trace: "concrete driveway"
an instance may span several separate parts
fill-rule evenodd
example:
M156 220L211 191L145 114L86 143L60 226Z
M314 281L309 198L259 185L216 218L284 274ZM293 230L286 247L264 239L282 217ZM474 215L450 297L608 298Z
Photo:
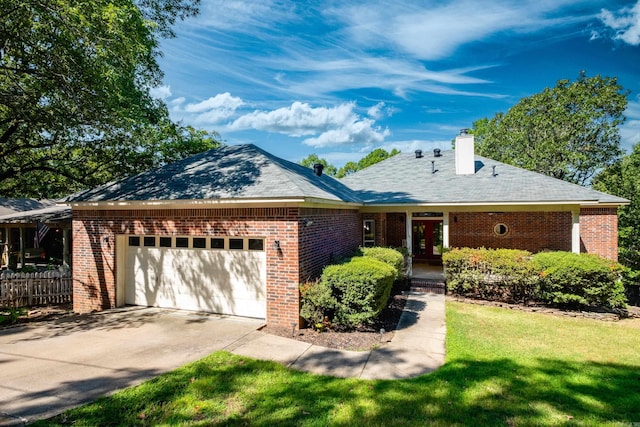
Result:
M0 425L21 425L26 422L49 417L68 409L93 400L98 397L139 383L182 365L229 346L257 329L263 321L240 318L233 318L162 309L135 307L89 315L76 315L57 320L0 330Z

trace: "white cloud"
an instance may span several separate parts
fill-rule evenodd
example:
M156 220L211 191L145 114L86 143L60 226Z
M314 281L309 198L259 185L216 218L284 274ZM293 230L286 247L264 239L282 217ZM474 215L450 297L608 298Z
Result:
M371 107L367 110L367 115L372 118L376 120L382 118L385 114L386 116L386 112L384 108L386 103L382 102L378 102L377 104Z
M194 122L202 124L219 124L229 119L235 115L237 109L245 104L241 98L232 96L229 92L226 92L196 103L189 103L185 104L184 98L179 98L170 102L173 111L177 113L196 113L193 118Z
M171 91L170 86L158 86L160 87L151 88L149 91L151 95L155 98L164 100L168 98L172 95Z
M613 38L634 46L640 46L640 0L632 7L624 7L616 11L610 11L606 9L602 9L599 17L606 26L614 31L615 35Z
M419 59L436 60L444 58L456 51L462 45L489 37L507 31L525 33L541 31L552 26L563 25L580 20L585 20L589 17L565 17L561 20L554 17L554 14L566 6L576 2L568 0L548 1L531 0L527 1L478 2L471 0L455 0L447 2L435 2L429 5L414 2L374 3L369 2L357 6L349 5L332 10L335 16L347 24L346 32L353 40L362 45L379 48L399 48Z
M630 151L634 145L640 143L640 95L633 100L629 102L625 111L625 115L627 119L624 124L620 127L621 143L622 148Z
M370 119L356 119L347 125L338 129L334 129L324 132L315 138L308 138L303 141L304 144L316 147L324 147L351 144L381 144L390 133L388 129L383 129L378 126L374 126L375 121Z
M294 102L291 106L270 111L257 111L241 116L228 126L230 130L238 130L251 129L279 133L294 137L313 136L304 140L305 144L316 147L322 147L346 144L371 143L381 143L389 134L389 130L375 126L375 120L362 118L354 112L355 103L344 103L332 108L322 107L313 107L307 103Z
M229 92L224 92L226 93L216 95L198 103L189 104L185 107L185 111L190 112L197 112L197 113L209 111L213 109L225 109L234 110L244 104L241 98L232 96Z

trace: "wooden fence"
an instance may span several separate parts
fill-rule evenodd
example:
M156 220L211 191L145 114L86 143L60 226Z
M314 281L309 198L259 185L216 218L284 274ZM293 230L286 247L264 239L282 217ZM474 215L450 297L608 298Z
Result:
M22 307L40 305L68 303L72 301L72 276L71 272L48 271L43 272L27 273L4 273L0 274L0 307Z

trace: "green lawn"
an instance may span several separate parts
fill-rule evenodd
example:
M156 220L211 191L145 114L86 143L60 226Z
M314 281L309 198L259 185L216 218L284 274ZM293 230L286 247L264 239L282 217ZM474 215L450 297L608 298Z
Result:
M453 302L447 302L447 363L436 372L412 380L394 381L370 381L316 376L289 370L275 363L257 361L219 352L153 380L36 425L104 426L109 425L291 425L314 426L337 425L349 426L456 425L594 425L630 426L640 422L640 320L626 320L614 324L585 319L570 319Z

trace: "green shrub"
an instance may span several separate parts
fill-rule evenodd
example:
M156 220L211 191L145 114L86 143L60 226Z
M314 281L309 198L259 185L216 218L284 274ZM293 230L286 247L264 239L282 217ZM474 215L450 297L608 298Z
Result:
M321 282L332 290L333 295L337 301L335 309L334 323L351 328L371 322L385 306L389 298L392 286L397 273L394 268L379 260L369 257L355 257L341 264L326 266L322 274Z
M590 254L578 254L567 252L550 252L536 254L533 259L534 266L540 273L542 298L547 302L571 307L586 306L602 306L613 308L625 306L624 286L622 281L623 267L618 263Z
M446 251L442 256L446 274L447 287L449 292L476 298L512 302L524 302L537 299L539 295L538 277L530 261L531 253L522 250L502 249L481 249L462 248Z
M404 277L405 273L405 262L403 254L399 251L397 249L385 247L363 247L358 250L358 255L373 258L383 262L393 267L396 271L396 279L400 279Z
M23 307L19 308L8 308L0 309L0 325L8 324L9 325L16 323L20 316L24 315L27 310Z
M312 282L307 282L300 285L301 302L300 315L307 323L316 328L324 322L325 317L332 317L337 301L333 295L331 287L325 282L318 280Z

